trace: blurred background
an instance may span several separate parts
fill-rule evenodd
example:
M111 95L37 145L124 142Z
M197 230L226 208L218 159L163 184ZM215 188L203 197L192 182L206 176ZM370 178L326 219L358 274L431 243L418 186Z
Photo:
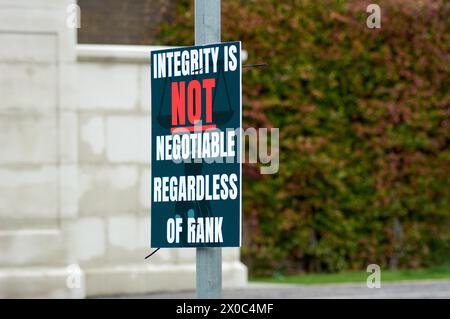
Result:
M267 63L266 68L248 68L243 71L243 127L280 128L280 169L275 175L260 175L258 165L244 164L243 215L243 248L224 250L224 287L232 289L247 286L247 280L277 283L325 283L366 281L368 264L379 264L386 280L450 278L450 59L450 2L442 0L341 1L285 0L222 0L222 41L241 41L248 57L244 64ZM162 47L194 44L194 0L77 1L81 12L80 28L69 28L66 22L75 1L37 0L0 0L0 227L0 297L83 297L191 290L195 283L195 251L191 249L163 249L144 262L149 251L150 173L150 92L149 51ZM366 7L372 2L381 6L381 28L368 28ZM68 278L81 278L77 287L69 287Z

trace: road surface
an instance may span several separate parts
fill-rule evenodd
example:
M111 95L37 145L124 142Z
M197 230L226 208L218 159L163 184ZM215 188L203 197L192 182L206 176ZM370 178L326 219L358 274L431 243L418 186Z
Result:
M239 289L225 289L223 292L223 298L241 299L277 299L328 298L348 298L357 299L366 298L370 299L375 298L450 298L450 280L424 280L420 281L405 281L393 283L382 283L381 288L369 288L365 284L328 284L312 285L278 284L251 283L244 287ZM195 298L195 291L188 291L186 292L173 292L157 293L135 296L121 296L121 298L131 298L190 299Z

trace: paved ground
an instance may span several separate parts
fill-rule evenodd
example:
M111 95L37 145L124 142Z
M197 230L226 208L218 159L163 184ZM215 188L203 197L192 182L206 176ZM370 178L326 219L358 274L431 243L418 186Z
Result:
M309 298L450 298L450 280L435 280L431 281L413 281L382 284L381 288L377 289L373 289L367 288L365 284L334 284L312 285L291 285L250 283L247 287L240 289L226 290L222 293L224 298L229 298L244 299L251 298L260 299L264 298L271 299L285 298L286 299ZM165 293L159 293L137 296L128 296L124 298L147 298L176 299L186 299L195 298L195 293L191 291L189 292Z

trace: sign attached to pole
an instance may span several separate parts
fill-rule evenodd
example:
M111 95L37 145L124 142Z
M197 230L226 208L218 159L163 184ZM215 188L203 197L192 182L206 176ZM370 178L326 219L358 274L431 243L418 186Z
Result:
M151 56L152 127L151 146L151 247L239 247L241 243L241 117L242 96L241 42L228 42L226 43L152 51Z

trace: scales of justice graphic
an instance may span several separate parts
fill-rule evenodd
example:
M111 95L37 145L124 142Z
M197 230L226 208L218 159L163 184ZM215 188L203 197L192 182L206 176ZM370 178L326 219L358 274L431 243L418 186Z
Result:
M232 118L234 114L234 108L230 99L227 80L224 74L223 60L218 60L218 71L215 76L216 84L213 91L212 106L213 106L212 115L213 122L216 126L216 129L207 129L211 131L217 130L221 127L227 129L226 125ZM199 201L176 201L173 218L182 218L184 222L189 218L203 217L205 218L213 216L210 202L205 200ZM158 114L156 121L162 128L167 129L169 135L173 127L172 124L171 106L166 103L164 103L166 96L172 82L172 78L166 77L164 80L163 91L160 98ZM184 162L179 164L184 166L184 175L202 175L204 165L210 165L202 160L198 162L191 159L190 162ZM226 105L218 105L216 98L219 86L222 84L226 95ZM184 228L180 235L180 241L183 245L188 243L187 234L187 229ZM186 82L198 79L200 74L192 74ZM203 131L200 124L198 128L194 126L194 133ZM187 129L182 134L188 134ZM210 62L210 69L212 69L212 65ZM203 69L197 69L196 72ZM196 98L194 93L193 98ZM194 106L196 101L194 100ZM234 126L232 129L236 129Z

